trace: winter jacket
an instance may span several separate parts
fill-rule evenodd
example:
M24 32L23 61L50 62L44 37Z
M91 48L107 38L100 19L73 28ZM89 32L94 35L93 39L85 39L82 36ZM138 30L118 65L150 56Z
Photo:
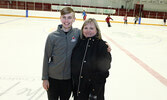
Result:
M111 60L111 55L107 50L107 46L104 41L96 38L97 37L93 37L91 38L81 39L77 44L74 49L72 55L71 63L72 71L72 76L74 88L74 93L80 93L84 91L90 86L85 86L88 85L88 81L92 89L96 87L97 84L105 84L106 79L109 75L109 72Z
M106 20L107 23L111 22L110 21L110 19L113 20L111 17L107 17Z
M47 80L49 76L50 77L55 79L59 79L61 80L66 79L70 79L71 77L71 58L72 50L76 44L79 36L80 34L80 30L76 28L71 28L71 30L67 33L65 33L62 29L62 25L59 25L57 31L53 32L54 33L49 34L46 42L44 55L43 64L43 69L42 80Z

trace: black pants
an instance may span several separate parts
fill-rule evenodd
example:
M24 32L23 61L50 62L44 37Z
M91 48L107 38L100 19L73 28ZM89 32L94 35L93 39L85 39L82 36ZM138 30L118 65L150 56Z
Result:
M125 19L124 24L127 24L127 20L126 21Z
M111 28L111 26L110 22L107 22L109 28L110 26Z
M72 86L72 82L71 79L67 80L56 80L58 79L49 78L49 88L47 92L48 94L48 100L58 100L58 98L61 98L59 100L69 100L69 99L71 95Z
M77 89L76 89L78 85L77 83L74 87L75 88L74 91L74 100L106 100L104 98L105 84L106 83L97 84L96 82L96 85L92 86L92 84L88 81L81 81L83 82L79 85L82 86L80 88L80 92L77 96L77 91L76 93ZM90 97L91 94L93 98L95 95L96 99L92 99L88 98ZM95 89L94 90L94 91L91 90Z
M134 24L138 23L137 22L137 20L135 20Z

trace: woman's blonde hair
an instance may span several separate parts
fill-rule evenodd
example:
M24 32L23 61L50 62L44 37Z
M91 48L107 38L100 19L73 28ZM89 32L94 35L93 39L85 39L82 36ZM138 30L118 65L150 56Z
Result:
M95 38L102 39L101 32L99 26L97 22L94 18L90 18L86 20L83 25L81 29L82 33L81 35L81 39L82 39L86 38L83 36L83 30L84 26L85 26L90 23L94 23L94 24L96 28L97 32L95 36L97 37Z

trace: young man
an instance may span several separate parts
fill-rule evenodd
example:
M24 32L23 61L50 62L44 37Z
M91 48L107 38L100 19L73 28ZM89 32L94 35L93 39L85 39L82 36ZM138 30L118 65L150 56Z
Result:
M43 87L47 92L48 96L48 100L58 100L60 97L60 100L69 100L69 99L71 95L72 86L71 75L71 59L72 51L77 42L78 39L80 35L81 30L77 28L72 28L72 25L75 21L75 13L73 9L69 7L66 7L62 9L60 13L61 13L60 19L62 24L60 25L58 25L57 31L53 32L52 33L48 35L48 37L46 41L45 48L43 64L43 74L42 72ZM108 49L109 53L111 50L111 49L109 46Z
M61 100L69 100L71 93L72 86L71 81L71 69L70 65L72 50L77 42L77 38L78 39L80 34L80 30L76 28L72 28L72 25L75 20L75 14L72 8L68 7L66 7L62 9L60 13L61 13L60 19L62 24L60 25L58 25L57 31L53 32L54 33L49 34L46 42L44 55L43 68L42 81L43 79L43 87L46 91L47 89L48 99L51 100L58 100L59 97L60 99Z

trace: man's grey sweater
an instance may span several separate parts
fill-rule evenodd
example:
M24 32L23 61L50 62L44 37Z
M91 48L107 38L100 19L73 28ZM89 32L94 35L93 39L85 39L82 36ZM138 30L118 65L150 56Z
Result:
M78 39L80 34L80 30L76 28L71 28L71 30L69 32L65 33L62 29L62 25L59 25L57 31L53 32L52 33L48 35L45 46L45 49L43 63L43 67L42 80L48 80L49 77L56 79L64 80L65 79L70 79L71 77L71 57L72 51L77 42Z

